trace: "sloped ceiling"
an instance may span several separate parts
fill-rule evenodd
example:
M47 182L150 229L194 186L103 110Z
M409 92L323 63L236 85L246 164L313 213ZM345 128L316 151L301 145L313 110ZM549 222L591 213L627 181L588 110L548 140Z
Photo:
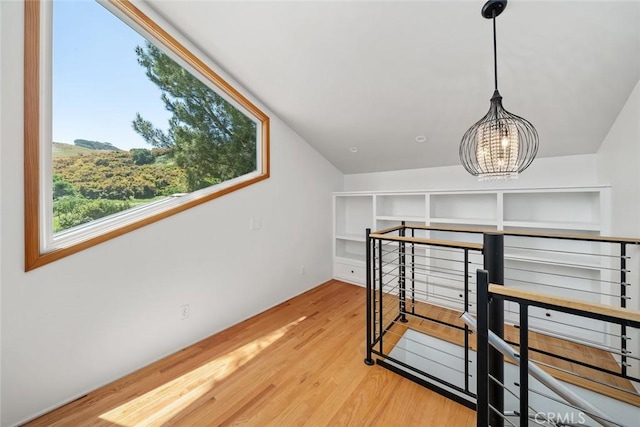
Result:
M493 88L491 21L480 17L483 1L447 1L159 1L152 7L256 96L344 173L353 173L418 168L459 164L458 145L465 130L486 113ZM497 22L499 83L505 109L531 120L540 133L539 157L558 156L596 152L640 76L640 1L538 1L512 0ZM427 136L427 143L416 143L417 135Z

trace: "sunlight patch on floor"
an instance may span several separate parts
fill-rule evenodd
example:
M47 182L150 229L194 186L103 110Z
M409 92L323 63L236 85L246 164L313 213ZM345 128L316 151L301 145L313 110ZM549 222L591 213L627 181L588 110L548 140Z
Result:
M211 391L216 383L226 378L238 369L253 359L262 351L284 336L287 332L304 320L307 316L303 316L288 324L209 362L138 397L103 414L99 418L116 424L123 427L130 427L142 425L149 426L161 425L177 415L191 404ZM142 417L137 416L137 412L154 415Z

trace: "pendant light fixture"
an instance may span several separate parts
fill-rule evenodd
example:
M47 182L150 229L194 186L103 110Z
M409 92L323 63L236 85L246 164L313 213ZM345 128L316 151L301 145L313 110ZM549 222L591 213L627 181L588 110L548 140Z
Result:
M495 86L488 113L468 130L463 137L460 145L459 154L463 166L471 174L478 177L480 181L495 179L506 179L515 178L531 164L537 153L539 143L537 131L530 122L505 110L502 105L502 97L498 91L497 66L496 19L506 8L507 0L490 0L482 7L482 17L493 20L494 74L494 80Z

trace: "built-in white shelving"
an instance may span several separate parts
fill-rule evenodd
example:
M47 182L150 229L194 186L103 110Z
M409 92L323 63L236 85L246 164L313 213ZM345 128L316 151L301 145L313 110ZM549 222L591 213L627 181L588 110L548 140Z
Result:
M334 256L334 277L351 283L364 284L366 275L365 271L366 265L365 243L366 239L365 232L367 228L374 229L374 196L370 194L355 195L351 194L336 194L333 199L334 209L334 240L333 244Z
M498 220L498 211L497 206L498 194L494 192L489 193L468 193L434 194L430 194L430 221L435 222L453 224L497 224Z
M448 218L430 217L430 224L443 224L466 225L486 225L493 226L497 225L497 220L493 219L477 218Z
M397 218L400 217L419 218L423 221L426 216L426 194L390 194L388 195L382 194L376 196L376 216Z
M376 220L393 221L399 222L402 221L414 223L418 223L426 221L424 216L420 217L404 216L400 215L396 216L382 215L383 216L380 215L376 216Z
M504 229L512 228L513 229L522 229L547 230L551 231L554 230L563 230L570 231L568 230L585 231L600 231L602 227L600 223L586 222L577 222L541 221L537 222L527 221L508 221L504 220L503 225Z
M364 233L362 234L355 234L351 233L353 234L337 234L335 235L335 239L340 240L355 241L360 242L364 242L366 241L366 237Z
M506 189L470 191L422 191L346 192L334 194L334 277L361 285L365 284L365 229L370 227L373 231L399 225L403 220L407 223L449 227L455 227L548 233L557 233L607 235L609 227L609 187L597 187ZM563 253L563 249L567 251L597 251L601 248L596 244L569 242L541 243L541 249L561 250L549 256L539 252L504 248L507 265L541 265L558 269L581 269L586 272L598 270L602 267L587 256L579 257ZM481 242L482 236L478 234L465 234L442 231L415 230L416 236L450 240L462 240L472 242ZM509 237L509 243L518 245L518 237Z
M374 192L334 193L335 218L334 241L334 278L361 285L366 283L365 229L380 230L406 223L457 228L524 232L528 234L558 234L609 235L610 219L609 187L575 187L565 188L484 190L474 191ZM505 282L506 286L593 302L617 304L619 258L609 255L612 247L596 242L514 236L505 236ZM459 279L453 280L445 273L460 266L459 253L416 245L413 249L416 268L412 279L428 303L464 311L464 292ZM562 331L566 335L605 343L608 338L601 322L590 322L587 329L575 326L576 320L573 316L536 308L529 324L541 331ZM440 230L415 230L415 237L482 243L482 233L465 233ZM471 273L468 311L475 312L475 274ZM483 260L481 253L469 253L470 272L482 266ZM507 303L505 317L508 322L518 323L515 304Z

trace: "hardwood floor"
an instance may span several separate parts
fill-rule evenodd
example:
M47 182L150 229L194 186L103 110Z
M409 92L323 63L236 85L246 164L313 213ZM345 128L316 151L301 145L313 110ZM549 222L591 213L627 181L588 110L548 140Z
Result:
M364 366L365 292L363 288L336 281L331 281L97 390L27 424L33 426L223 426L243 424L249 426L382 426L425 427L436 426L463 427L475 425L475 412L378 366Z

